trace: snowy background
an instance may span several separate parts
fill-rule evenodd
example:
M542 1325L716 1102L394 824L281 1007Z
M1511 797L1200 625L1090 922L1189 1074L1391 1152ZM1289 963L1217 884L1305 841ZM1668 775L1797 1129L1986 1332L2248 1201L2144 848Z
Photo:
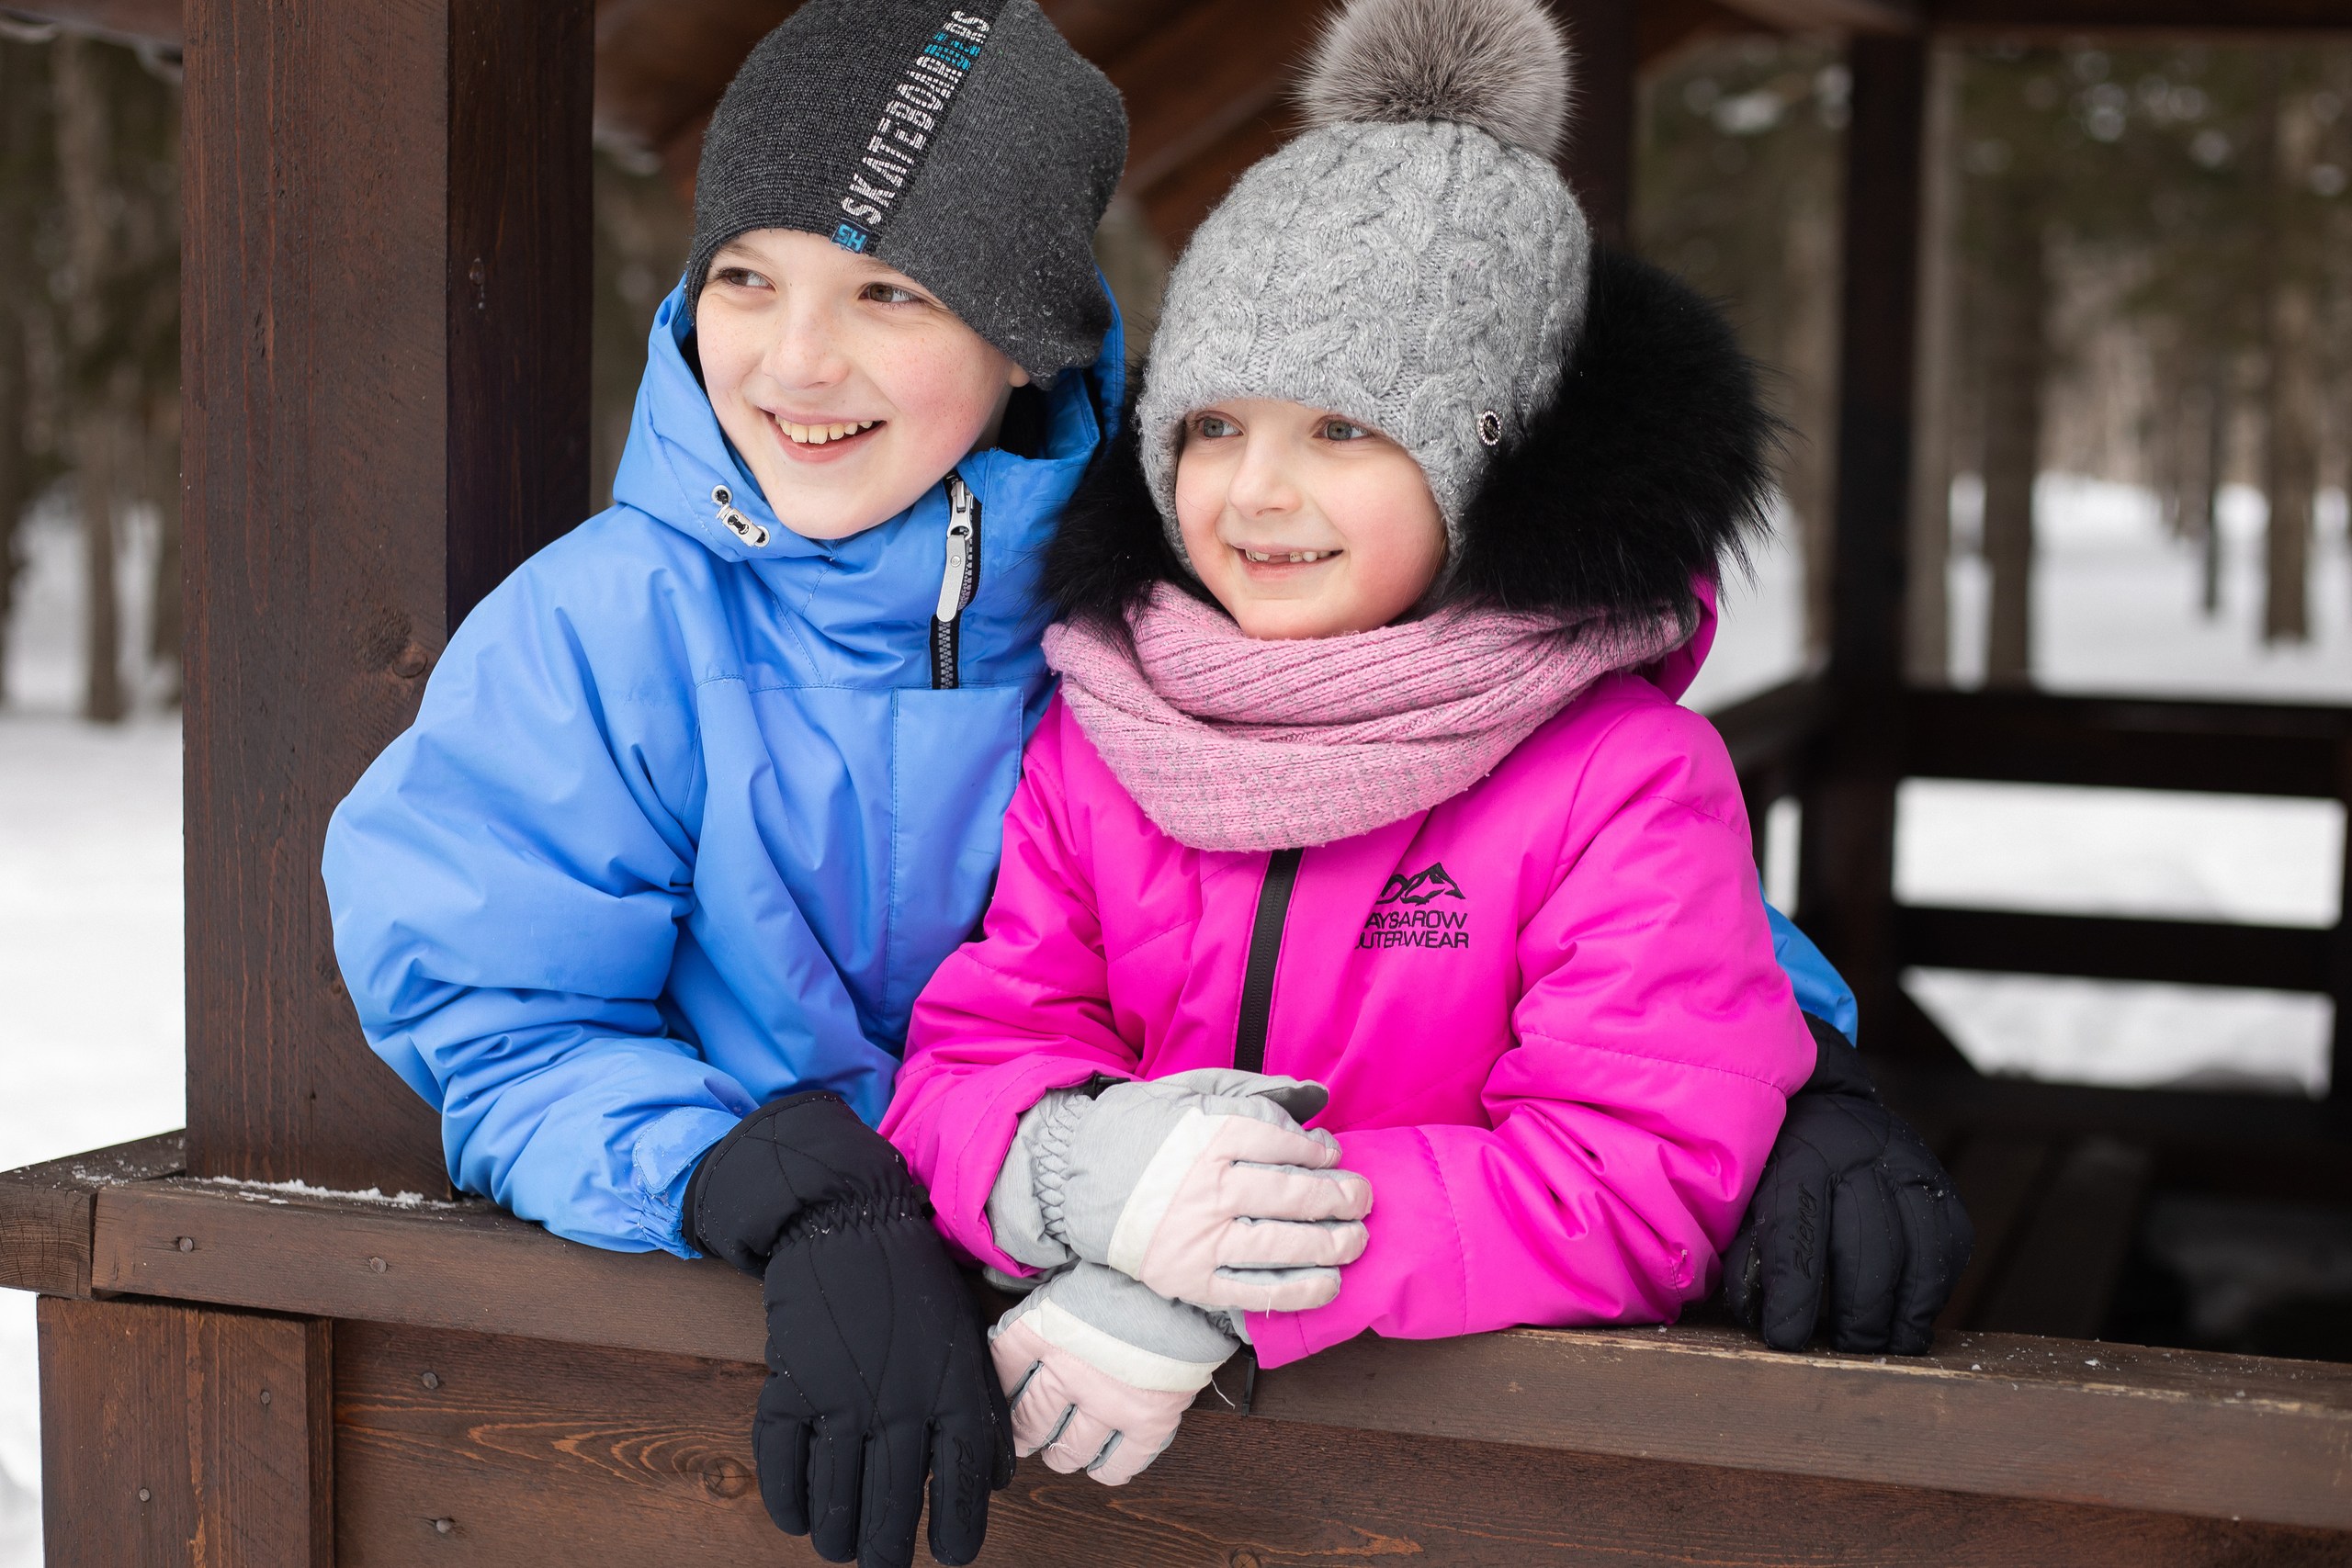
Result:
M74 539L63 518L50 514L31 527L25 601L11 634L9 690L0 709L0 1169L172 1129L184 1121L178 722L149 705L130 724L104 729L71 719L77 691ZM1898 889L1910 901L2070 911L2143 913L2324 926L2335 920L2344 820L2334 804L1911 781L1902 795ZM2255 636L2260 498L2234 491L2224 512L2230 566L2224 614L2212 623L2195 615L2195 561L2163 531L2143 491L2052 476L2043 489L2037 665L2046 687L2352 702L2352 579L2342 497L2330 496L2313 587L2320 635L2305 649L2263 653ZM2112 1084L2225 1082L2314 1094L2324 1089L2328 1005L2314 998L1982 976L1915 974L1919 999L1985 1069ZM1785 679L1804 668L1796 562L1785 552L1766 555L1754 582L1731 588L1717 650L1691 701L1713 708ZM37 1394L31 1297L0 1291L0 1568L39 1563ZM1984 581L1973 559L1953 566L1954 624L1981 622ZM1785 899L1798 825L1785 810L1770 824L1770 881ZM1962 635L1953 649L1956 677L1965 685L1982 667L1982 648ZM146 580L134 558L124 581Z

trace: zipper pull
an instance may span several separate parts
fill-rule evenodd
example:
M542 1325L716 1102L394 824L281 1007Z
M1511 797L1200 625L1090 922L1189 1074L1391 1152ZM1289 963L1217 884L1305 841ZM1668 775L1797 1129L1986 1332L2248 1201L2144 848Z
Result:
M945 564L934 619L942 626L954 626L965 606L974 528L974 496L958 474L950 474L947 483L950 514L946 534Z
M732 506L730 491L727 485L714 485L710 497L717 508L717 520L753 548L763 548L769 543L770 532L766 527L752 521Z

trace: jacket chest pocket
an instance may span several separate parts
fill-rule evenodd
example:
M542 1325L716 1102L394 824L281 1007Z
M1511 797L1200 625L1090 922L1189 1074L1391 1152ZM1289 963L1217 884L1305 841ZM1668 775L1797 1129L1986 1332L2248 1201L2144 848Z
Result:
M894 694L891 718L891 821L883 1011L889 1033L902 1040L912 1001L941 962L973 932L986 909L1001 858L1003 818L1018 779L1023 736L1023 691L1009 685L939 690L902 689Z

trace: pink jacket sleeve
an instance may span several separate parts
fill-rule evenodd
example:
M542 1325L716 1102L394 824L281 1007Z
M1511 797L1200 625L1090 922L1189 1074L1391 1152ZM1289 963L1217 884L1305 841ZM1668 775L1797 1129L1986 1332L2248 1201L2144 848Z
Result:
M1571 813L1583 846L1518 936L1523 993L1512 1015L1518 1044L1499 1058L1482 1089L1491 1129L1450 1123L1340 1132L1346 1166L1369 1177L1376 1197L1368 1251L1346 1270L1338 1300L1307 1314L1250 1314L1250 1325L1262 1365L1280 1365L1364 1332L1426 1339L1520 1325L1669 1320L1712 1287L1718 1259L1751 1195L1792 1093L1810 1070L1814 1050L1770 944L1736 782L1720 739L1703 719L1679 708L1649 705L1631 712L1596 749Z
M1033 737L1005 824L999 881L985 921L985 943L967 943L950 955L921 994L910 1020L908 1055L881 1128L929 1189L940 1230L958 1247L977 1259L1018 1276L1033 1272L997 1248L985 1210L1023 1113L1053 1090L1084 1084L1096 1077L1134 1077L1137 1059L1114 1024L1095 889L1069 843L1060 752L1065 728L1050 714Z

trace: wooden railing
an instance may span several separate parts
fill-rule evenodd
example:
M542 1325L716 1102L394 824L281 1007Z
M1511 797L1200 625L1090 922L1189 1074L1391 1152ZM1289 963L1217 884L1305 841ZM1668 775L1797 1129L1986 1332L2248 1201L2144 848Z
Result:
M992 1514L989 1563L1341 1563L1397 1554L1433 1563L1683 1562L1923 1563L2338 1562L2352 1544L2352 1369L1984 1334L1946 1334L1924 1359L1775 1354L1726 1325L1519 1332L1424 1343L1366 1338L1204 1394L1174 1448L1135 1483L1116 1492L1029 1463ZM280 1548L224 1562L323 1562L302 1529L331 1494L334 1561L353 1564L810 1562L761 1516L747 1430L763 1369L760 1289L720 1265L603 1252L558 1240L485 1204L373 1201L178 1178L176 1136L0 1176L0 1284L42 1291L51 1517L233 1522L284 1534ZM98 1390L174 1409L193 1378L215 1416L137 1440L163 1457L140 1472L89 1396ZM231 1482L254 1490L231 1508L207 1490Z

